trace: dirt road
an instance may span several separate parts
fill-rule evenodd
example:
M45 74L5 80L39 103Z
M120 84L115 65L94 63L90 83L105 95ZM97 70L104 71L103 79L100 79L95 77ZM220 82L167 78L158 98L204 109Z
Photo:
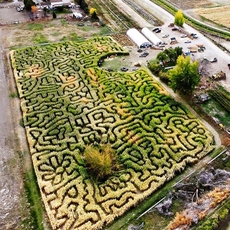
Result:
M22 179L21 175L20 162L19 156L16 150L16 143L17 137L15 131L15 126L14 122L13 113L11 109L11 100L9 96L9 89L8 87L9 83L7 77L5 73L5 69L3 59L4 50L2 38L2 31L0 27L0 94L0 131L0 179L0 201L1 205L0 210L0 229L20 229L19 225L21 217L21 194L23 186Z

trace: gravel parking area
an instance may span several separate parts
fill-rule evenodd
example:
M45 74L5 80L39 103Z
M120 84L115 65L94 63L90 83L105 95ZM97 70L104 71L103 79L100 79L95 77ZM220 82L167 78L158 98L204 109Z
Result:
M13 4L8 7L0 8L0 24L5 25L5 24L18 23L25 22L29 20L29 18L26 12L25 11L21 12L17 12L16 7L16 5L20 5L20 3L16 4Z

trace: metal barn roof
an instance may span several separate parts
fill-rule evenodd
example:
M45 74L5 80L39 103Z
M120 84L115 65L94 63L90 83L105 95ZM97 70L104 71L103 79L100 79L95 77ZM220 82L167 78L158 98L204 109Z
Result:
M162 42L152 31L145 27L141 30L141 31L148 40L155 45L158 45L162 43Z
M147 38L142 35L137 29L133 28L129 29L126 33L129 37L137 46L141 48L148 47L152 46L152 45L147 39Z

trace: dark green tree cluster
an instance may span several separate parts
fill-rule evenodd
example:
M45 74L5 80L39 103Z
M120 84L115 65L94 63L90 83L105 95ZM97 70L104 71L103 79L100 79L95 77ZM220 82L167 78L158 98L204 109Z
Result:
M24 3L26 11L31 11L31 7L37 5L32 1L34 0L24 0Z
M91 16L92 21L99 21L99 19L95 10Z
M78 0L78 4L79 4L81 9L87 14L89 13L89 11L88 4L84 1L86 0Z
M192 63L189 56L185 58L182 54L183 54L182 47L175 47L174 49L170 48L165 50L161 52L157 55L157 60L150 60L148 66L152 73L160 77L160 79L171 87L174 91L178 91L183 94L189 94L193 92L194 88L198 85L200 81L200 77L198 67L198 60ZM176 66L172 69L168 71L165 67L167 66L171 67ZM160 60L161 64L158 64Z
M177 58L181 55L183 54L183 52L182 47L175 47L173 50L172 48L166 49L158 54L157 57L157 59L163 63L164 66L165 64L165 63L169 61L170 63L170 65L175 65L176 63Z

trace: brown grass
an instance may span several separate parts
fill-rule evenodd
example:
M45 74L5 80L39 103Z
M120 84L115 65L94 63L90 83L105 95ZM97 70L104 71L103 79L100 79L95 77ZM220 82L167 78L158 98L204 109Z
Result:
M227 6L215 7L212 8L200 9L195 10L197 14L207 19L216 23L224 26L230 28L230 5ZM224 14L224 18L223 16Z

